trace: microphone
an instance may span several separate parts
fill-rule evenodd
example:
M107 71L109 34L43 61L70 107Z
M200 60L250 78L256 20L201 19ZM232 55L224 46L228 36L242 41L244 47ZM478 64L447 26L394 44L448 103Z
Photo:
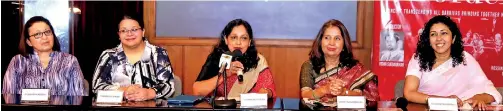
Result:
M226 52L222 54L219 61L219 65L220 69L219 70L219 74L223 73L226 70L224 69L228 69L230 68L230 64L232 60L232 54L228 51L226 51Z
M400 97L396 99L396 104L395 102L396 107L400 108L404 111L409 111L407 110L408 100L407 99L403 97Z
M234 59L233 57L232 61L237 61L242 57L242 53L241 50L238 49L233 51L233 55ZM243 73L242 69L241 69L237 71L238 79L239 82L243 82Z
M227 90L227 78L225 69L229 69L230 67L229 63L230 64L232 60L232 54L228 51L224 53L221 56L219 63L219 68L220 66L219 72L223 77L224 84L223 82L224 88L224 96L225 96L224 100L215 100L215 98L213 98L213 108L236 108L237 106L237 101L234 99L228 99ZM214 90L214 96L216 96L216 91L218 87L218 83L216 84L216 88ZM217 82L218 82L218 78L217 77Z

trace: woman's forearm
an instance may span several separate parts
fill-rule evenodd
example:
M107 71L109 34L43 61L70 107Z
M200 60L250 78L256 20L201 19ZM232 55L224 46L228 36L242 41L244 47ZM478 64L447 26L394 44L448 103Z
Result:
M319 88L317 88L313 90L308 90L302 91L302 96L303 98L314 99L320 98L324 96L326 94L324 93L323 92L321 87Z
M404 92L404 96L408 101L416 103L426 104L427 103L427 99L431 96L429 95L423 94L416 91L411 91L407 92ZM433 96L431 97L435 97L437 96Z
M216 84L218 77L219 76L214 76L216 77L213 77L209 79L200 81L196 81L193 85L193 94L199 96L205 96L209 94L211 92L216 88ZM220 80L219 79L218 84L219 84L224 81Z
M314 99L313 92L315 90L305 90L301 92L301 94L302 98Z
M361 96L363 93L360 91L350 90L347 90L343 91L341 95L346 96Z

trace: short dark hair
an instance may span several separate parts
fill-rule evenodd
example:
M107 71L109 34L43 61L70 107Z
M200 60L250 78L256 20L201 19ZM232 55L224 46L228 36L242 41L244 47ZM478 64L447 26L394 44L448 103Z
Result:
M118 24L117 32L119 31L120 27L120 22L122 22L122 20L128 19L135 20L140 25L140 29L143 30L145 29L144 25L143 16L140 15L135 13L127 13L123 15L120 19L117 24ZM146 37L142 37L142 40L146 40Z
M35 23L39 22L43 22L49 26L53 36L54 43L52 49L54 51L61 51L59 41L54 32L54 29L49 20L41 16L34 16L27 21L23 29L19 43L19 50L21 54L22 55L26 57L30 54L33 54L34 49L26 43L26 40L28 40L30 36L28 30L29 32L29 28Z
M462 63L464 64L464 53L463 55L464 48L462 39L462 35L457 25L449 16L443 15L439 15L432 18L424 25L424 29L421 34L419 39L414 57L414 58L419 60L420 67L420 71L431 71L436 59L435 53L433 48L431 47L430 42L430 30L433 25L439 23L445 24L449 29L452 33L452 35L454 42L451 46L451 52L450 54L453 59L452 63L452 67L454 67Z
M117 32L120 27L120 25L119 27L121 21L127 19L129 19L137 21L141 28L144 29L144 25L143 16L138 15L140 14L132 13L127 13L123 15L120 19L117 24L118 24L118 27Z
M341 21L333 19L328 20L330 21L325 22L319 31L313 44L311 50L309 54L309 58L313 66L313 68L318 74L322 67L325 67L325 60L323 51L321 47L321 41L323 37L325 30L331 27L337 27L339 28L344 41L343 51L341 51L339 61L342 66L351 68L357 64L358 60L354 59L352 51L352 47L349 33L347 29Z

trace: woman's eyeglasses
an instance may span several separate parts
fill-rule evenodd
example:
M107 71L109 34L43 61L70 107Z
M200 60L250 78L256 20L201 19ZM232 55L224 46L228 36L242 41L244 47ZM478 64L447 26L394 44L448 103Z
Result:
M119 30L119 33L122 34L126 34L132 32L130 33L134 33L138 31L139 30L141 30L141 28L132 28L134 29L127 30L123 29L125 30Z
M39 32L32 35L30 35L30 37L34 37L36 39L40 39L43 35L48 36L52 36L52 31L51 30L47 30L43 32Z

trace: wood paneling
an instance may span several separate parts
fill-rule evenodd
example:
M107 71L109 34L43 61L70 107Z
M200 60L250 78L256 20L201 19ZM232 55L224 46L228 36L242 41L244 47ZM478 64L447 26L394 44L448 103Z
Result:
M278 97L291 97L295 98L300 96L300 83L299 85L300 70L301 66L304 61L308 60L308 54L311 48L270 48L270 57L267 59L274 78Z
M146 35L151 43L161 46L167 49L171 61L176 75L182 78L183 84L183 94L192 94L192 85L196 79L208 55L218 40L214 38L196 37L157 37L155 34L155 1L144 1L144 12ZM313 40L288 40L266 39L257 39L256 42L258 52L265 56L272 71L278 97L287 97L296 98L300 97L299 79L300 70L302 63L308 59L308 56ZM357 37L357 41L352 42L354 56L367 68L370 68L371 64L370 62L371 54L373 22L373 6L372 1L359 1L358 4Z
M270 56L270 48L266 46L258 46L257 48L258 52L264 56L265 58L269 58Z
M212 50L212 46L184 46L183 50L184 60L183 70L184 75L182 81L183 79L183 86L184 94L192 94L192 85L195 81L197 78L202 67L205 62L207 57L211 51Z
M155 30L156 26L156 7L155 2L157 1L145 1L144 0L143 5L144 10L143 8L144 25L146 30L145 31L145 35L148 39L149 40L154 40L156 36Z

